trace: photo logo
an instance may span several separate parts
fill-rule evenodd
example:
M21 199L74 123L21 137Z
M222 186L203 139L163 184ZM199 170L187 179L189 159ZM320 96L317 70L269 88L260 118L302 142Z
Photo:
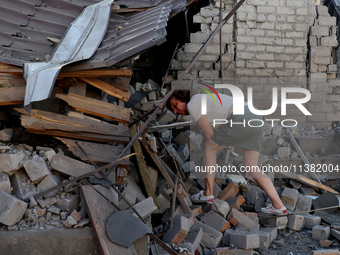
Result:
M281 116L287 116L287 105L293 105L299 109L306 117L312 115L306 108L303 104L308 102L311 98L311 94L309 90L303 88L295 87L281 87ZM227 89L231 92L233 99L233 115L244 115L245 99L243 92L241 89L234 85L228 84L215 84L214 88L204 83L199 83L206 86L213 91L217 95L220 100L221 106L222 104L221 100L215 88L222 89ZM248 87L247 92L248 96L247 105L250 111L251 112L256 115L263 116L269 115L275 112L278 107L278 88L274 87L272 89L272 104L270 108L265 110L260 110L256 108L253 104L253 91L251 87ZM297 125L297 121L293 119L288 119L281 121L281 125L285 127L293 127ZM202 100L201 111L202 115L207 115L207 104L206 97L203 95ZM227 124L229 120L223 119L216 119L213 121L213 125L215 128L215 124ZM300 94L302 96L298 98L289 98L288 93ZM249 120L247 124L252 127L257 127L258 125L251 124L253 120ZM215 99L214 99L212 94L206 89L201 89L208 93L213 99L216 105ZM279 119L266 119L266 121L271 121L274 127L274 121L279 121ZM285 122L292 122L295 123L291 126L285 125ZM261 122L259 125L264 125L264 122L261 120L254 119L254 121ZM243 123L236 123L238 124L247 125L244 121Z
M216 90L211 86L207 84L202 82L198 82L198 83L203 85L205 86L215 93L215 94L219 100L222 107L222 102L220 97ZM215 104L216 105L217 105L216 101L212 94L206 89L198 87L200 89L204 91L208 94L210 95L210 96L213 100Z

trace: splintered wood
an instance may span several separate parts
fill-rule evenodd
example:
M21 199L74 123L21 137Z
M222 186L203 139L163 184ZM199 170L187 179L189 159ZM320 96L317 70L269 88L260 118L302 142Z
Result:
M91 141L121 143L125 144L129 142L129 138L130 136L128 128L124 126L120 126L90 119L84 119L57 114L44 111L32 110L30 117L24 109L15 109L22 114L21 119L21 124L25 127L27 132L39 134L66 137Z
M71 106L77 110L81 112L113 120L124 123L130 123L130 110L126 108L109 103L94 99L81 96L74 94L70 93L67 95L61 94L57 94L56 97L61 99L67 102Z

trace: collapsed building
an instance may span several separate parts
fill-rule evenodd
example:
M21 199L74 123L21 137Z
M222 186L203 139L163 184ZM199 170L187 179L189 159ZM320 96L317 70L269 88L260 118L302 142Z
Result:
M8 1L0 8L2 13L1 34L1 105L6 106L2 111L1 150L1 236L0 245L6 254L56 253L113 254L284 254L290 252L305 254L339 254L339 229L337 219L338 194L339 142L336 138L339 110L338 11L337 0L318 3L314 0L292 1L245 1L211 41L187 73L187 68L218 25L236 5L235 1L210 2L176 1L116 1L110 4L110 17L94 54L87 60L58 65L62 72L56 74L56 86L51 85L51 96L41 102L31 102L32 108L28 115L23 108L27 95L27 84L23 79L23 64L50 61L70 30L69 26L88 6L101 1ZM247 174L220 173L215 183L214 192L215 200L212 205L193 205L189 197L205 186L202 177L195 173L196 166L202 165L202 135L190 119L180 115L180 123L174 124L179 117L162 108L151 122L151 127L132 145L135 154L116 162L147 119L146 113L152 111L175 85L201 93L200 82L211 84L232 84L239 88L259 110L273 109L265 124L265 136L259 164L264 166L281 167L276 173L270 173L283 202L290 212L307 212L286 217L269 218L257 213L268 201L266 194L258 188ZM303 105L312 115L307 115L295 103L281 104L284 88L303 88L310 92L311 97ZM242 164L242 153L236 148L228 148L217 157L221 164L239 169ZM300 170L304 165L321 167L322 173L287 173L283 170L292 165ZM304 241L294 242L287 240L288 248L283 250L284 237L309 236L309 242L314 242L310 248ZM303 95L292 90L285 94L287 99L300 99ZM10 127L11 118L19 120L24 130ZM197 10L192 15L193 24L188 25L190 6ZM184 27L187 38L175 38ZM224 88L217 91L231 95L231 89ZM45 141L46 136L55 138L52 143ZM34 134L28 140L24 139L27 134ZM283 115L282 106L286 106L287 112Z

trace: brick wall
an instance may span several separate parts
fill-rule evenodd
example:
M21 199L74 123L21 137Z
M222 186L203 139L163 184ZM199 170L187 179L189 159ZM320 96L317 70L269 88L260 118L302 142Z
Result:
M288 107L286 116L281 116L280 103L277 110L268 117L281 119L286 118L296 119L300 126L314 126L318 128L329 127L331 121L340 119L339 109L340 105L339 95L340 89L340 81L336 79L337 72L335 48L338 46L335 34L335 18L328 15L327 7L316 5L315 0L247 0L240 8L235 16L222 27L222 73L220 69L220 48L219 37L218 33L182 82L179 88L186 88L199 91L197 81L203 79L212 83L229 83L239 86L246 93L249 86L253 87L253 104L260 109L269 109L272 104L272 88L276 86L280 92L280 87L301 87L310 90L312 98L306 106L313 115L307 117L294 105ZM173 62L172 67L180 77L208 37L217 26L219 21L219 11L220 1L203 8L194 17L194 22L201 24L201 31L194 33L190 35L190 42L184 45ZM224 0L222 12L223 19L234 6L234 0ZM289 94L290 98L300 98L301 94ZM229 91L219 91L229 95Z

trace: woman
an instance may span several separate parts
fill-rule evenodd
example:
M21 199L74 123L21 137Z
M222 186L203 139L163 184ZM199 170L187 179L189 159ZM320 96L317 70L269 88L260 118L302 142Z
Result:
M166 103L167 108L177 114L186 115L190 114L199 127L202 131L204 136L203 144L204 152L203 162L206 170L211 166L216 167L216 156L217 152L229 146L237 146L243 148L243 161L245 169L251 169L249 173L252 177L268 195L273 203L260 210L264 213L269 213L279 215L287 214L287 210L280 199L272 182L258 167L258 158L260 153L263 134L263 126L253 127L256 125L248 125L248 121L253 120L250 122L263 121L261 117L250 112L247 105L245 104L244 115L233 115L233 98L227 95L219 94L219 99L215 94L214 98L202 94L198 94L191 96L189 90L176 90L169 98ZM193 201L212 203L214 198L213 191L215 172L208 172L205 181L205 190L198 193L192 196ZM217 129L213 129L215 119L226 120L227 124L223 124ZM202 107L202 102L206 105L206 108ZM202 115L202 108L206 109L204 110Z

